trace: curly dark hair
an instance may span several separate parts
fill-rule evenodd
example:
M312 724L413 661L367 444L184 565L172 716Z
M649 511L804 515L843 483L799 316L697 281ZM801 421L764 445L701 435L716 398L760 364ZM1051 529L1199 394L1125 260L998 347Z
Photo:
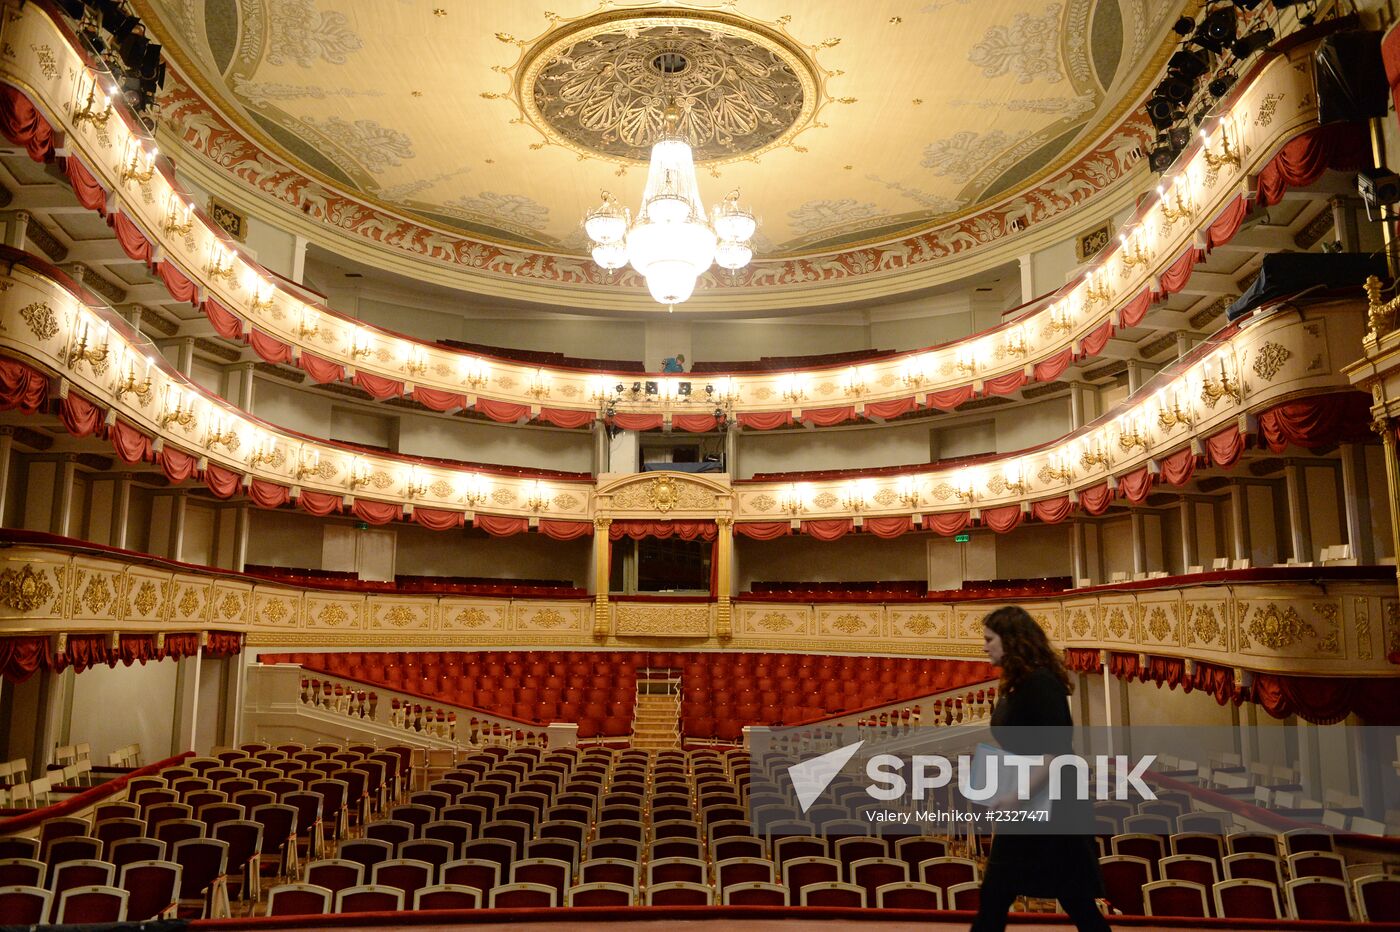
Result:
M1001 664L1001 686L1003 691L1015 688L1038 668L1048 668L1065 687L1067 692L1073 693L1073 683L1059 651L1051 645L1044 631L1028 612L1019 606L1005 606L989 613L983 620L984 626L1000 636L1003 652Z

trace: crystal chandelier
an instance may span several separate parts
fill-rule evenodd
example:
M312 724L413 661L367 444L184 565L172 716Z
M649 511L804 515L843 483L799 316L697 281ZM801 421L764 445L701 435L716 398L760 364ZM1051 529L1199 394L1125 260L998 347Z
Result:
M753 256L750 241L757 225L751 213L739 206L737 190L726 196L708 219L700 196L689 139L679 132L679 112L672 104L663 112L664 129L651 151L649 171L641 206L635 218L608 192L603 192L601 205L587 214L583 226L591 241L591 257L602 269L617 270L629 263L643 276L654 299L671 309L690 298L697 280L713 263L732 271L745 267Z

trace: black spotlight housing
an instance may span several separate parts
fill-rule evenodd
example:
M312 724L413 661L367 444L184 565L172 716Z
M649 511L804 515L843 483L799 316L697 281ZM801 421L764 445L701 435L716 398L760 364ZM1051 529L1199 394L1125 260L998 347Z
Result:
M1195 21L1190 17L1182 16L1174 23L1173 28L1174 32L1182 37L1189 36L1195 28Z
M1207 90L1213 99L1218 100L1226 95L1234 84L1236 80L1235 73L1228 71L1224 71L1217 75L1207 86Z
M1183 126L1176 126L1171 129L1169 133L1169 139L1172 147L1178 152L1185 149L1190 144L1193 134L1190 128Z
M1208 73L1211 68L1210 57L1199 51L1187 49L1182 49L1173 54L1168 61L1167 69L1168 75L1181 78L1188 81L1192 81Z
M1265 48L1274 42L1276 35L1274 29L1266 26L1251 33L1235 41L1231 47L1231 52L1236 58L1243 59Z
M1193 36L1193 40L1200 46L1218 54L1235 39L1238 14L1234 7L1222 7L1207 15Z
M1194 95L1197 78L1189 79L1176 76L1170 76L1160 84L1160 94L1168 100L1177 105L1185 105Z
M1172 148L1166 136L1163 134L1158 136L1158 142L1149 152L1149 164L1153 172L1161 174L1169 170L1177 155L1177 150Z
M1146 108L1148 115L1155 128L1159 130L1168 129L1175 120L1177 107L1170 99L1162 96L1155 96L1148 101Z

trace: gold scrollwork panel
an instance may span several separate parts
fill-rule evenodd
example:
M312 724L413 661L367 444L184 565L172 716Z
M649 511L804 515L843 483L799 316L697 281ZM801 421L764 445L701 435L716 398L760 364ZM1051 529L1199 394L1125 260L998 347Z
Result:
M882 633L883 607L876 607L845 605L819 606L815 611L815 632L818 636L856 638L862 639L879 637Z
M586 623L591 621L592 603L519 601L512 603L510 628L514 631L535 634L548 634L566 638L584 631Z
M947 605L932 604L926 607L921 606L916 608L893 606L886 608L891 637L928 640L932 648L935 641L947 641L951 636L950 632L953 621L953 610Z
M222 580L215 580L210 597L210 623L215 627L246 627L249 623L252 606L253 588L251 584Z
M712 607L708 605L660 605L611 602L615 637L648 637L704 639L713 635Z
M413 600L399 599L391 603L371 601L368 627L372 630L405 631L428 631L433 629L434 603L432 599Z
M35 555L16 553L0 573L0 618L21 618L29 615L40 616L65 615L65 582L68 569L65 561L56 561Z
M739 603L734 606L734 624L736 637L750 636L764 638L779 636L803 636L811 634L811 606L770 603Z
M446 632L502 632L508 629L509 622L510 603L505 601L490 602L444 599L439 605L440 629Z
M329 597L319 594L308 593L305 598L305 626L310 629L320 629L338 631L363 629L364 625L363 617L365 605L364 597Z

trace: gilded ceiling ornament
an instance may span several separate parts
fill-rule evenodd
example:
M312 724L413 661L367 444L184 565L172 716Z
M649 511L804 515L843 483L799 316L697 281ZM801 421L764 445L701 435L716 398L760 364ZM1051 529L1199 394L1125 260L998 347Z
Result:
M53 587L48 583L44 573L35 571L31 564L26 564L18 571L9 568L0 574L0 601L6 606L21 612L29 612L41 607L55 594Z
M1251 368L1255 374L1266 381L1272 381L1292 354L1287 348L1276 342L1266 342L1261 346Z
M662 513L668 513L675 507L679 499L679 494L674 480L668 476L653 478L648 487L647 493L653 508Z
M156 588L153 582L145 581L139 587L133 601L137 614L144 616L148 616L152 614L157 604Z
M31 44L31 49L36 55L41 73L46 77L52 79L59 77L60 70L56 62L51 47L46 44L39 45Z
M1159 606L1150 611L1147 622L1147 629L1154 639L1158 641L1165 641L1170 633L1171 627L1167 619L1166 612Z
M888 487L884 487L877 492L873 498L874 502L882 507L889 507L895 504L898 499L897 493L892 489Z
M54 309L44 302L34 302L21 309L20 313L37 339L41 342L46 341L58 333L59 327Z
M1281 611L1276 604L1270 603L1265 609L1256 609L1248 627L1248 631L1252 638L1272 650L1284 649L1305 637L1317 637L1317 632L1308 622L1304 621L1291 606Z

